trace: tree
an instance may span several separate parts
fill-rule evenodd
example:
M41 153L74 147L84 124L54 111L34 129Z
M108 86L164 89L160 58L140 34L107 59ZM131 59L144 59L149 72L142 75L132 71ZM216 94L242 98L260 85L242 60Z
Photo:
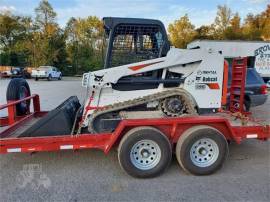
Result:
M86 18L71 18L68 22L65 31L67 38L67 44L68 60L73 68L71 70L75 73L80 73L91 70L92 71L96 69L101 68L102 64L102 51L103 23L98 17L94 16L90 16Z
M243 33L245 40L262 40L261 37L262 26L260 24L260 17L259 15L253 16L255 15L251 14L252 13L248 14L244 21L245 21L243 27Z
M36 66L43 65L55 65L61 68L65 65L65 59L61 56L65 56L65 37L64 33L60 28L56 22L56 13L50 4L47 0L42 0L39 4L35 11L36 15L35 18L33 38L31 39L34 44L34 48L35 54L34 54Z
M170 39L173 45L178 48L186 48L186 45L194 39L197 34L196 29L195 31L195 26L191 24L190 19L189 21L188 15L186 15L177 20L175 20L174 23L171 24L170 23L168 28L169 34Z
M242 29L241 24L241 19L238 13L237 13L231 18L230 23L229 25L224 32L224 38L230 40L243 39Z
M219 4L218 8L217 15L215 19L214 25L215 29L215 38L218 39L225 39L224 34L226 30L230 25L231 18L232 14L231 9L225 5L221 6Z
M208 26L206 25L202 25L202 26L196 29L197 34L195 38L198 39L206 39L213 40L214 38L215 30L213 25Z
M23 18L18 16L11 15L10 13L3 13L5 14L0 14L0 22L1 26L0 27L0 46L4 49L9 49L13 47L17 40L22 39L24 32L24 28L21 22L22 22Z
M24 65L27 63L27 59L30 51L24 48L24 44L27 38L27 34L28 34L26 30L25 23L31 19L28 17L15 16L10 13L6 13L0 14L0 41L1 65Z
M36 15L35 20L36 25L43 31L45 35L49 35L53 33L55 30L56 25L55 21L56 17L56 11L55 13L52 7L47 0L42 0L39 4L39 5L35 10Z
M262 30L261 35L262 39L269 41L270 41L270 4L268 4L266 10L261 14Z

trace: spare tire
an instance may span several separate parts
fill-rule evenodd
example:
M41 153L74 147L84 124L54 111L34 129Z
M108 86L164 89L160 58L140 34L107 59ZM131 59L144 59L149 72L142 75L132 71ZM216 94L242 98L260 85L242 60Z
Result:
M31 95L30 88L28 84L25 79L21 78L13 78L9 83L9 84L7 88L6 97L7 101L14 101L22 99ZM27 100L16 105L16 115L24 115L28 113L30 108L30 100Z

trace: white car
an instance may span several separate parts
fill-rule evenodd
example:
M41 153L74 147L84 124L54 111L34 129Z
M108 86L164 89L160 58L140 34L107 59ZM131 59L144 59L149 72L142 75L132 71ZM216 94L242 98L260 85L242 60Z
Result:
M0 72L2 78L3 77L10 77L12 74L10 70L5 70L7 71Z
M49 81L53 80L51 79L56 79L61 80L62 78L62 74L56 67L50 66L41 66L35 70L32 70L32 71L31 75L33 79L34 77L36 81L40 79L47 79Z

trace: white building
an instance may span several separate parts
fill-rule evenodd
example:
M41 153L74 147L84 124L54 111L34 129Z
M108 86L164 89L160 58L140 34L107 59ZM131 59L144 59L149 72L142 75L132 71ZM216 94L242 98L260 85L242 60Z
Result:
M209 40L197 40L188 44L187 47L189 49L195 49L199 48L209 50L217 51L221 53L231 65L232 58L239 57L248 57L248 67L255 67L258 73L266 80L270 79L270 42L256 41L243 41Z

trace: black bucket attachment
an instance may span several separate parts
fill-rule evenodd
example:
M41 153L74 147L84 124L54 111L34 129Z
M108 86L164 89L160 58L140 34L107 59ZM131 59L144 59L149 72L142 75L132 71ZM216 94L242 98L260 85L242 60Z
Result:
M46 136L50 136L67 135L71 133L72 127L75 120L76 114L81 105L80 104L78 99L77 96L71 96L61 104L53 110L51 111L39 120L33 125L22 133L19 137L31 137Z

